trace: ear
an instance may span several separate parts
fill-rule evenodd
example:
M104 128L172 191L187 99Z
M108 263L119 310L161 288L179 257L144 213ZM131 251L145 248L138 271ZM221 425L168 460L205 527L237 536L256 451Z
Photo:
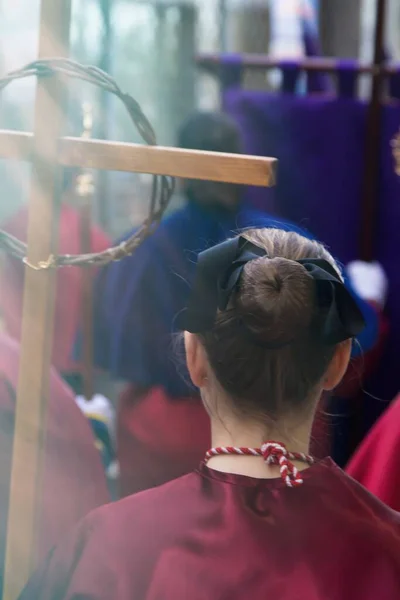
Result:
M207 361L204 349L197 336L186 331L184 334L186 357L187 366L192 381L195 386L199 388L203 387L207 376Z
M347 340L339 344L336 349L335 353L325 374L323 381L323 389L328 391L334 389L341 381L348 367L351 354L352 342L351 340Z

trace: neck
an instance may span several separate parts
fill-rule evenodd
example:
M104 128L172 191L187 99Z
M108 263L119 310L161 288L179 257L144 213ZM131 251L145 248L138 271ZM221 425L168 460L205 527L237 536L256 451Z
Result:
M222 419L217 416L211 418L212 447L224 447L228 446L254 448L260 448L266 441L276 441L284 444L289 451L308 454L310 441L313 415L294 424L288 423L274 423L269 427L262 423L232 417L228 419ZM272 465L267 465L262 457L230 455L213 456L209 461L209 467L222 472L239 474L259 478L274 478L279 477L279 467ZM295 464L299 471L307 468L307 464L296 461Z

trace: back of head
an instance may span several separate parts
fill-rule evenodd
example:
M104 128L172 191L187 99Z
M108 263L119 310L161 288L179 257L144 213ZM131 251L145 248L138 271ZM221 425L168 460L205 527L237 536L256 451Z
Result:
M238 128L233 120L222 113L198 112L189 117L182 125L178 135L178 146L184 149L188 149L220 153L239 154L242 150L241 137ZM186 180L185 185L185 193L189 199L203 205L212 206L220 206L230 209L235 209L240 199L240 187L233 184L195 180Z
M203 112L197 112L190 116L183 124L180 129L178 136L178 144L180 148L208 151L227 153L241 153L241 140L239 131L234 121L229 117L223 113Z
M314 404L309 404L334 355L336 346L323 344L313 333L311 325L316 315L315 288L313 277L298 260L303 259L324 259L334 267L340 278L340 272L333 258L320 243L305 238L294 232L287 232L276 229L248 230L243 236L256 245L266 250L268 256L249 261L244 268L238 289L234 292L226 310L218 312L215 324L211 331L200 335L209 363L218 383L232 400L235 408L243 415L278 419L287 412L294 413Z

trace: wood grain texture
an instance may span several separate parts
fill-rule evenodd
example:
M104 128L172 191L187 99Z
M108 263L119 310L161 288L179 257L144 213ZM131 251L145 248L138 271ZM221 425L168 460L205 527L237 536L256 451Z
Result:
M132 172L166 175L183 178L190 178L266 187L275 185L275 181L277 160L273 158L187 150L175 148L94 140L85 140L81 138L61 138L58 145L57 154L59 164L66 166ZM34 141L31 133L0 130L0 157L23 160L29 160L33 153Z
M17 598L35 566L38 510L41 500L41 461L43 453L48 395L54 302L54 274L53 270L39 271L26 267L22 329L22 339L13 452L5 570L4 600L13 600ZM28 228L28 261L33 264L46 259L56 250L55 228L58 223L59 207L52 204L58 184L57 150L62 121L65 90L57 78L43 78L37 85L35 112L35 152L31 153L32 173ZM67 55L70 18L70 0L42 0L39 45L39 58Z

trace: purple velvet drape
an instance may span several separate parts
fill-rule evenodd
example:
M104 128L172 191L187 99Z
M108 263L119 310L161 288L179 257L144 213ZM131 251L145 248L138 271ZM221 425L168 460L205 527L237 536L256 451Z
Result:
M294 62L282 63L283 80L281 92L271 94L264 91L244 91L238 84L240 70L239 57L231 57L226 69L231 73L236 72L236 84L227 86L224 95L224 108L239 122L244 138L245 150L252 154L278 157L278 186L272 190L253 188L248 191L250 202L258 207L292 220L310 230L332 248L344 263L357 257L357 234L359 227L366 108L365 103L355 98L353 93L356 76L354 65L346 61L338 76L340 94L320 94L295 95L296 83L300 73L299 65Z

